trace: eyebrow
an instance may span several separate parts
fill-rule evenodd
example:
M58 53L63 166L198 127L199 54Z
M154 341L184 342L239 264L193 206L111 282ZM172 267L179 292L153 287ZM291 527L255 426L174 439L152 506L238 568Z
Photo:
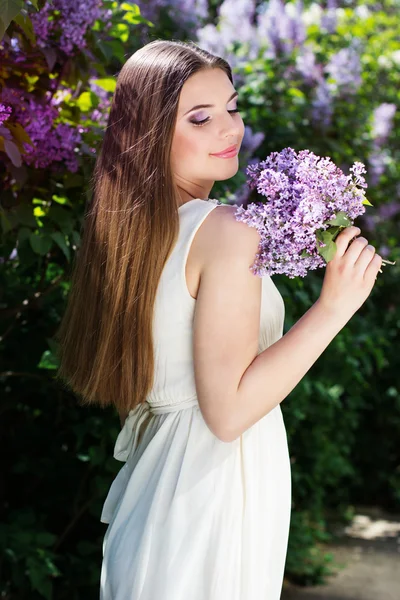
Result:
M183 117L184 116L190 112L202 108L206 108L213 107L216 105L208 104L200 104L202 105L197 105L193 107L185 113L184 113ZM236 91L235 91L228 100L227 102L230 102L234 97L238 96L238 92Z

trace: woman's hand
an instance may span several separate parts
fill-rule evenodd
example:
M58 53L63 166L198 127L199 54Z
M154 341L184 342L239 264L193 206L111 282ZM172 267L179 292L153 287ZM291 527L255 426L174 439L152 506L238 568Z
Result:
M374 285L383 260L372 245L368 244L368 240L363 237L357 237L361 231L358 227L351 226L344 229L336 238L337 251L335 256L327 265L321 293L318 302L330 311L352 316L362 305L370 294Z

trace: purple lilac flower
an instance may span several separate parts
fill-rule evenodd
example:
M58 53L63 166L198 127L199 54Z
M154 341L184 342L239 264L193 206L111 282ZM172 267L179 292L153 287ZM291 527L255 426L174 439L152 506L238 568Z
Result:
M378 141L378 143L385 143L390 134L392 127L393 123L393 119L396 111L396 105L392 103L381 103L378 107L374 109L372 117L372 137Z
M47 3L36 13L31 13L31 18L34 30L37 40L37 45L41 48L45 48L54 44L55 36L60 35L57 45L68 55L72 55L75 51L86 47L85 35L97 19L104 19L109 12L103 6L102 0L53 0L53 4Z
M249 43L253 41L254 37L254 28L252 24L255 11L255 5L254 0L225 0L218 9L219 23L219 31L224 43L228 43L232 44L234 42ZM252 54L249 58L255 58Z
M327 0L327 5L326 9L321 16L321 28L325 30L329 34L333 34L336 30L338 17L337 19L337 0Z
M219 7L217 12L218 16L217 25L207 24L196 31L196 42L203 48L213 53L226 59L233 69L238 69L258 57L259 51L259 45L255 35L255 28L253 24L255 9L255 0L225 0ZM233 51L234 44L241 43L245 48L245 52L241 55ZM240 73L237 73L236 85L239 85L244 82Z
M91 81L89 79L89 85L91 90L95 93L99 100L98 106L93 110L89 116L90 120L96 122L99 127L107 127L108 116L112 101L112 93L105 90Z
M381 148L377 145L373 144L372 148L368 156L369 174L369 181L370 185L374 186L378 184L380 177L382 176L391 160L391 155L387 148Z
M323 76L323 66L316 62L316 57L312 49L307 46L303 46L300 50L296 57L296 67L297 71L301 74L304 80L308 85L312 85L316 82L321 80Z
M245 125L244 134L242 141L241 148L241 152L246 153L252 154L261 144L265 138L265 134L263 132L259 132L253 133L253 132L250 126Z
M30 138L33 145L23 143L26 152L21 156L24 162L37 168L45 168L54 162L59 163L63 162L71 172L76 172L78 168L77 154L75 148L82 143L81 132L71 125L62 123L54 124L58 116L57 99L51 98L51 93L47 92L46 97L42 103L25 91L13 88L4 88L1 94L2 100L12 105L16 121L20 123Z
M281 0L271 0L262 6L263 10L257 17L257 35L260 46L267 45L267 49L263 55L267 58L275 58L281 54L288 54L296 47L301 46L305 40L306 36L305 26L302 19L303 4L302 0L297 0L295 4L286 4Z
M12 113L12 107L10 106L5 106L4 104L0 103L0 125L1 125L9 118Z
M384 147L392 129L394 116L396 111L396 105L392 103L382 103L374 110L372 115L371 136L373 141L370 153L368 157L369 170L370 172L369 179L371 185L377 185L381 176L385 172L386 166L390 163L391 157L390 152Z
M326 73L333 79L335 83L334 90L339 94L351 94L356 92L362 83L361 74L361 65L360 56L357 50L353 43L353 47L343 48L333 55L331 57L325 68Z
M260 276L284 273L290 278L307 275L307 271L325 266L335 247L333 237L341 227L350 226L354 219L366 211L363 203L365 199L364 190L367 186L364 176L365 168L361 162L355 162L349 170L351 174L347 176L327 157L320 157L306 149L297 153L291 148L286 148L280 152L273 152L264 160L257 164L249 165L246 171L248 176L247 182L250 188L256 188L259 193L268 199L262 203L250 203L246 209L239 206L236 211L236 219L256 228L260 232L261 241L255 262L251 269L254 274Z
M311 103L311 117L314 122L320 124L325 128L331 123L333 112L333 97L332 86L327 83L325 79L321 78L316 87L314 92L314 96Z
M23 90L18 88L7 87L3 87L0 93L0 100L1 102L9 105L12 109L13 119L18 122L19 122L22 116L30 108L25 97L30 95Z
M381 205L378 210L379 217L383 220L387 220L400 213L400 203L396 201L392 201Z

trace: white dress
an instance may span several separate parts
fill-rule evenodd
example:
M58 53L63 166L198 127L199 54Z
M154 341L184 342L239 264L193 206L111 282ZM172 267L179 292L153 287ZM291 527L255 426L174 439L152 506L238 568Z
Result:
M157 293L153 326L156 364L154 386L146 401L130 412L115 443L114 458L126 462L112 483L101 514L101 522L109 524L104 536L100 591L100 600L279 600L282 587L290 521L291 499L291 474L286 432L280 406L276 407L233 442L221 442L210 430L204 420L197 401L192 351L192 325L196 303L186 287L185 266L190 246L197 230L209 213L219 205L217 200L194 199L179 207L180 227L178 241L164 268ZM268 275L262 278L262 298L258 353L278 340L283 334L284 300Z

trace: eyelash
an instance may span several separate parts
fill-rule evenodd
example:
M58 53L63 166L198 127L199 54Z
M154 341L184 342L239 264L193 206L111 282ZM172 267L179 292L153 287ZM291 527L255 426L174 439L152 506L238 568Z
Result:
M198 126L202 126L206 124L210 119L208 116L206 119L199 121L190 121L193 125ZM238 113L239 111L239 109L237 108L232 110L230 110L226 112L233 113Z

